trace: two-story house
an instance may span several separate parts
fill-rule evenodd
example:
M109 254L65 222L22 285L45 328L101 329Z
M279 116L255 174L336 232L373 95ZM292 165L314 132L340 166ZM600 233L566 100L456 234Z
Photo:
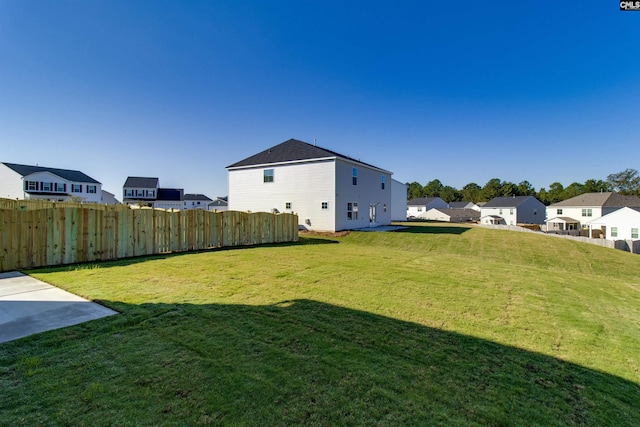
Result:
M613 192L595 192L593 193L585 193L550 205L546 208L547 224L547 230L550 231L556 230L560 231L585 228L587 223L601 217L609 214L623 207L640 208L640 197L623 195Z
M91 203L102 203L102 184L80 171L37 166L33 166L2 162L0 166L0 197L12 199L40 199L52 201L66 201L70 200Z
M151 177L128 177L123 186L123 203L129 205L135 205L153 207L153 203L157 199L159 187L159 179Z
M416 198L412 199L407 202L407 218L421 218L425 213L431 209L436 208L440 208L445 209L449 207L447 203L439 197L430 197L426 198Z
M183 201L184 199L184 208L182 208L186 210L193 209L199 209L208 210L208 206L213 200L203 194L189 194L184 194Z
M391 172L324 148L298 140L291 139L228 166L229 209L239 211L268 212L289 212L298 214L300 227L311 230L334 231L391 224L391 207L392 197Z
M161 188L159 185L159 179L154 177L128 177L123 186L123 203L129 205L134 205L144 207L149 207L163 209L184 209L184 190L179 188Z
M513 196L511 197L497 197L484 204L481 208L480 217L480 224L486 224L516 225L519 224L543 224L545 220L545 205L533 196Z

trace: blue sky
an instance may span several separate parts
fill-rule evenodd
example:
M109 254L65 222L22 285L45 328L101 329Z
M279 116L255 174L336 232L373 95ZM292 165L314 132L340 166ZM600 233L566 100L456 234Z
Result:
M424 184L436 178L458 189L471 181L483 186L491 177L516 183L527 179L538 189L559 180L564 186L640 166L640 12L621 12L616 0L508 2L346 1L84 1L0 0L0 161L83 170L120 198L126 176L156 176L164 187L179 187L213 197L227 194L226 166L290 138L304 140L392 171L396 180Z

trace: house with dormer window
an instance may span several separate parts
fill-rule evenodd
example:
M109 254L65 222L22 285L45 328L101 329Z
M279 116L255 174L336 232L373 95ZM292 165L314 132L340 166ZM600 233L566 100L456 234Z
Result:
M335 231L387 225L391 223L392 188L399 188L392 184L391 172L330 150L295 139L291 139L228 166L228 210L260 212L286 212L298 214L300 229L323 231Z
M72 200L90 203L102 203L102 184L81 171L1 162L0 167L0 197L12 199L39 199L53 201L67 201Z

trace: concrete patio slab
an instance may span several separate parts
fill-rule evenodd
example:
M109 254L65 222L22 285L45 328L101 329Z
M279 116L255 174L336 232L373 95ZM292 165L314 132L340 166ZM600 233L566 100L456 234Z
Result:
M18 272L0 273L0 343L10 341L37 333L74 325L88 321L116 314L117 312Z

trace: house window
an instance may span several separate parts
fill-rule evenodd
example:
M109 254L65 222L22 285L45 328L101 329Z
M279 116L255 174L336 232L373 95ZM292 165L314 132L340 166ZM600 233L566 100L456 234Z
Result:
M291 202L286 202L285 205L285 209L289 209L293 208L290 206L292 206Z
M358 218L358 204L355 202L348 202L347 205L347 218L350 220L357 220Z
M354 167L352 169L352 185L357 185L357 169L358 168Z
M266 183L270 182L274 182L274 169L265 169L263 172L263 182Z
M501 209L499 209L499 215L502 215L503 214L503 210Z
M37 191L37 182L33 181L27 181L27 191Z
M324 209L328 209L328 202L322 202L321 204L321 208Z
M557 215L562 215L563 213L563 209L559 208L558 210L557 208Z
M513 209L510 209L510 215L513 215Z
M42 191L52 191L52 183L48 182L43 182L42 185Z
M386 212L387 212L387 206L385 203L383 206L383 211Z
M97 189L95 185L87 185L87 193L90 193L95 194L97 191Z
M638 239L639 237L639 229L637 228L632 228L631 231L631 238L634 239Z
M385 188L385 178L383 174L381 177L381 189L384 190Z
M55 191L58 192L65 192L66 190L66 184L55 183L54 185L55 187Z
M72 184L72 192L77 193L81 193L82 191L82 185L78 184Z
M582 216L585 217L591 217L592 215L592 209L590 208L583 208L582 211Z
M127 190L125 190L125 197L133 197L133 190L129 189Z
M618 228L616 227L611 227L611 237L618 237Z

